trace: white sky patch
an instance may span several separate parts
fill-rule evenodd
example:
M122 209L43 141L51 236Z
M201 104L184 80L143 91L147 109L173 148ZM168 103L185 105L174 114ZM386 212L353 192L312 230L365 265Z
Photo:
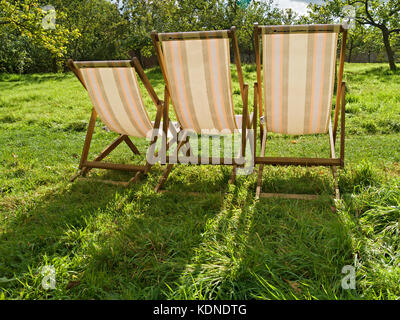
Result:
M286 9L290 8L294 11L300 14L306 14L307 12L307 5L311 2L316 3L321 1L315 0L275 0L274 2L275 6L276 6L281 9Z

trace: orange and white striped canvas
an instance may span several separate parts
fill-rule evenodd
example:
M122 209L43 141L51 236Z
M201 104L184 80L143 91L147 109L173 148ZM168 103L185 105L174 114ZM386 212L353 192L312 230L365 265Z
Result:
M143 102L135 71L132 67L98 67L92 66L90 67L80 68L86 87L95 109L101 119L107 126L110 130L118 133L135 137L146 137L146 135L153 127Z
M285 134L306 134L327 133L333 96L338 32L327 32L293 33L262 33L263 59L264 97L264 106L267 131Z
M173 105L179 121L184 129L191 129L198 133L205 129L231 132L237 128L234 115L230 67L230 59L229 38L202 39L196 39L174 40L162 41L162 46L165 63L167 80Z

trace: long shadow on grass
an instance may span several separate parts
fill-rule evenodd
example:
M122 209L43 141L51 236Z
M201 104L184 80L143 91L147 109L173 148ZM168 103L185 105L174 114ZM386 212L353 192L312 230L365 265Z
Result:
M381 65L383 66L378 66L361 71L357 70L358 71L347 71L347 77L354 78L359 79L357 80L370 78L372 77L379 78L379 81L384 82L389 82L393 80L390 76L395 76L400 74L399 70L395 71L391 71L388 66L385 66Z
M348 228L334 210L330 199L322 199L313 201L305 200L261 199L256 204L254 208L253 217L246 246L249 249L243 252L244 270L249 271L243 273L241 282L252 283L248 295L263 299L331 299L352 297L355 293L341 288L341 279L345 276L340 272L345 265L352 265L352 243Z
M168 284L172 287L167 298L178 299L249 299L253 298L268 299L306 299L315 298L322 299L351 298L356 294L341 289L342 267L352 263L352 244L348 229L338 214L333 211L331 199L327 197L316 201L292 200L254 199L254 181L237 185L235 190L225 195L224 204L218 214L207 227L203 236L203 240L178 282Z
M21 206L9 214L6 229L0 234L0 275L9 278L27 272L28 266L39 265L44 255L51 256L56 255L61 256L73 254L67 244L62 241L66 231L71 228L79 229L85 227L87 219L97 215L100 211L105 209L110 201L115 197L116 189L102 185L101 186L87 183L73 184L70 189L55 193L50 193L38 199L33 203L25 203L21 200Z
M342 297L346 295L340 287L341 269L345 264L351 264L351 242L346 227L336 213L332 212L330 200L311 201L281 200L254 200L255 176L239 178L235 186L231 186L222 198L217 194L210 194L199 197L172 193L157 194L152 191L160 173L156 168L144 183L134 185L131 189L123 189L96 183L90 180L74 183L70 189L42 199L40 203L18 213L0 237L0 273L7 278L16 277L40 288L40 283L31 283L32 279L25 275L29 266L33 268L43 265L45 254L50 262L62 259L69 261L63 276L58 277L58 290L51 297L57 298L188 299L209 298L213 299L286 298L329 298ZM215 173L199 182L199 189L204 190L215 178ZM195 173L182 166L182 171L177 170L170 183L180 181L178 175ZM11 290L21 285L15 281L4 285ZM221 181L225 181L230 171L223 171ZM72 289L66 289L71 280L76 281ZM42 292L36 288L36 297L42 297Z
M347 291L341 288L341 280L344 276L341 272L343 266L352 264L352 242L349 230L342 218L336 211L332 197L332 178L329 171L325 172L315 167L315 170L296 168L266 168L263 186L264 192L309 193L321 193L321 197L317 200L259 199L247 211L247 237L243 239L242 251L238 253L241 263L238 267L239 272L234 282L228 283L232 289L237 287L238 297L268 299L320 299L353 298L357 294L353 291Z
M110 298L137 299L160 299L168 297L168 284L177 282L196 254L196 250L201 244L205 230L221 210L222 200L221 196L229 178L229 171L219 168L210 169L214 174L203 175L199 174L200 167L177 166L166 183L166 187L172 186L171 192L159 194L152 191L161 173L161 168L153 168L144 185L136 185L132 191L127 193L124 199L120 202L119 206L124 208L124 213L119 215L117 224L113 232L108 235L108 239L94 251L81 280L93 291L91 295ZM210 191L199 196L195 196L184 193L191 191L205 191ZM219 179L215 174L219 173Z
M194 254L194 250L201 242L204 229L209 220L213 218L220 209L219 197L210 195L205 197L187 196L183 200L182 195L174 194L143 194L135 197L135 203L131 209L135 214L125 216L116 231L95 251L85 271L84 280L91 288L98 287L107 292L103 297L129 299L160 299L166 297L164 292L168 290L166 284L177 280ZM107 277L93 281L93 273L107 273Z
M183 196L179 194L157 194L152 190L159 174L156 169L155 176L150 175L149 179L128 189L105 185L89 180L75 182L71 188L50 196L43 197L38 204L28 207L17 214L0 237L0 273L2 277L11 278L15 277L30 286L23 288L35 298L94 298L155 299L163 297L163 290L167 289L165 283L176 280L193 255L193 249L199 245L206 224L220 209L220 196L211 194L204 197ZM29 269L35 270L47 263L59 265L60 260L64 261L65 270L57 268L57 291L48 293L41 289L40 282L32 277L43 278L34 271L31 275ZM8 291L22 291L21 283L14 281L1 284ZM71 289L69 283L75 283Z
M68 73L55 73L49 74L51 73L43 74L26 74L22 75L14 74L10 74L2 73L4 74L0 74L0 82L4 82L9 83L13 82L18 83L40 83L45 81L54 80L58 80L63 79L70 76L69 75Z

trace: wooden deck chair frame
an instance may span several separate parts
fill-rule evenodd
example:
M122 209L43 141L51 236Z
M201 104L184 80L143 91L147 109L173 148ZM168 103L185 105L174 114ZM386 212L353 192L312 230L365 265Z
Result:
M254 110L252 120L249 114L248 107L248 85L244 83L243 73L241 66L239 49L236 34L236 28L234 27L228 30L187 32L167 33L161 34L154 31L151 34L152 41L156 52L161 70L163 74L166 85L165 105L163 115L163 128L164 136L170 120L169 115L170 85L168 77L165 58L161 44L164 41L206 39L216 39L227 38L232 40L233 54L238 76L243 107L242 118L242 129L245 123L248 130L257 126L256 119L257 109ZM238 158L233 158L225 162L223 158L209 157L209 164L217 163L220 165L233 165L233 169L228 183L234 183L236 175L236 170L240 165L235 165L235 160L240 159L244 159L245 155L247 135L247 130L242 130L241 141L241 147ZM169 163L170 158L167 155L166 160L167 166L155 189L156 192L165 192L162 188L168 177L175 163ZM189 140L187 139L179 142L176 148L177 152L186 144L190 146ZM199 156L197 164L200 164L201 156ZM254 146L257 138L254 134ZM181 131L183 127L179 122ZM174 109L176 114L176 109L173 103ZM255 147L253 156L255 157ZM162 34L162 40L160 36Z
M79 171L72 177L71 182L80 177L85 177L90 170L94 168L127 171L132 171L137 173L127 182L121 181L106 180L92 179L94 180L110 184L125 186L126 187L135 182L140 178L141 174L147 174L152 165L146 160L146 165L141 165L121 164L101 161L108 155L118 146L124 141L135 155L141 154L136 146L126 134L121 134L110 144L92 161L88 161L88 156L96 121L98 114L93 106L79 165ZM68 67L72 70L87 91L87 88L80 68L85 67L125 67L130 66L135 70L151 98L157 109L156 117L153 125L153 129L158 130L160 126L164 105L155 92L140 64L138 60L131 51L132 60L100 61L74 61L71 59L68 60ZM158 134L154 134L151 139L150 146L156 143Z
M259 117L265 116L262 91L263 88L262 83L260 49L260 39L263 33L275 34L336 32L342 35L340 50L339 67L334 70L337 82L333 127L331 124L331 117L329 114L329 125L328 129L330 149L330 158L306 158L284 157L265 157L267 132L266 126L260 122L260 131L261 149L260 156L255 158L256 164L259 164L256 192L256 198L282 198L311 200L319 197L318 195L304 194L261 193L262 175L264 165L285 166L295 165L296 166L326 166L331 167L334 181L335 198L340 199L337 177L337 167L344 168L345 130L345 103L346 85L343 81L343 73L345 57L345 52L347 36L347 30L341 25L309 25L287 26L260 26L256 23L254 26L254 41L257 70L257 88L254 99L259 104ZM340 156L336 158L335 149L339 115L341 116L340 141Z

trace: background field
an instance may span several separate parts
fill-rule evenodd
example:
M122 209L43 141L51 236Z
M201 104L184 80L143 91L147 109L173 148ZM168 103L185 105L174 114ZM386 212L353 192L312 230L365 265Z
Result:
M329 197L333 192L330 170L323 168L265 168L263 191L312 193L316 190L324 196L319 201L273 200L254 200L256 175L238 178L234 186L227 186L231 168L203 166L199 167L179 166L174 169L166 185L168 190L208 192L202 197L184 196L172 193L156 194L153 190L163 168L157 164L145 180L127 189L87 180L69 183L69 178L76 172L91 108L89 97L73 74L0 75L0 299L114 299L248 299L252 298L273 299L396 299L400 298L399 239L400 204L400 72L391 72L386 64L345 64L345 78L348 86L347 109L346 169L340 171L340 188L343 200L335 205ZM328 138L324 136L276 136L269 137L267 144L269 155L318 156L328 155ZM101 122L97 122L90 157L96 154L116 136L103 130ZM56 290L42 290L39 269L47 264L56 268ZM343 290L341 286L342 268L346 265L356 266L356 290ZM139 163L144 157L134 159L127 147L123 146L110 156L114 160ZM161 98L164 84L159 69L153 68L146 72ZM100 178L129 179L129 174L93 170L92 175ZM254 65L244 65L246 81L251 87L256 78ZM235 111L241 114L239 86L235 81L234 88ZM155 118L155 108L146 96L151 119ZM147 141L134 140L141 150L145 150ZM234 81L238 77L232 67Z

